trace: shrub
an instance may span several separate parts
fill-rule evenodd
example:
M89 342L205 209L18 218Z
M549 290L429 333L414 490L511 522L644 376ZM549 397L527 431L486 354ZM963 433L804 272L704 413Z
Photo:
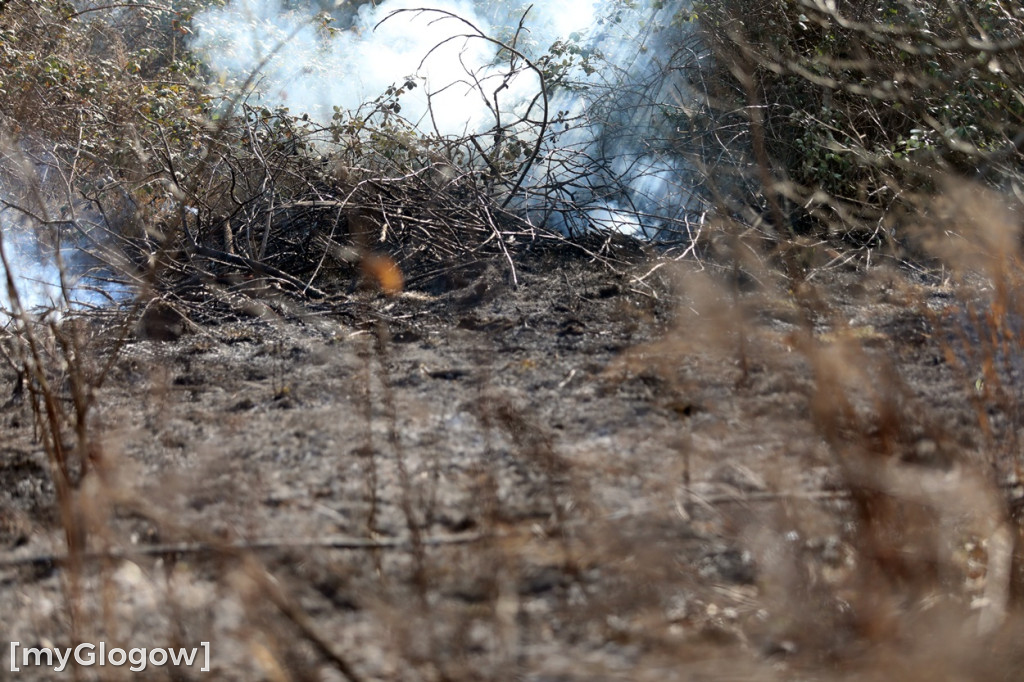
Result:
M697 8L703 33L717 55L716 92L719 106L742 108L764 137L759 151L756 134L751 139L760 164L767 164L777 182L763 191L789 199L786 230L837 233L863 243L879 236L894 237L892 209L902 206L905 195L937 191L936 177L948 174L972 176L1001 189L1020 184L1024 123L1024 13L1016 3L999 0L940 2L936 0L858 0L838 8L811 0L711 0Z

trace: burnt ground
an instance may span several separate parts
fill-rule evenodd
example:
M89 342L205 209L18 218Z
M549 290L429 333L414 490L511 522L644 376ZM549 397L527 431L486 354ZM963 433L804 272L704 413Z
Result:
M185 334L170 341L130 336L98 394L90 425L92 471L75 484L74 508L89 550L79 566L68 564L46 456L27 399L12 398L0 413L0 639L34 647L105 641L109 648L187 646L210 641L212 671L79 667L79 679L139 679L594 680L1012 679L1024 654L1014 643L1019 621L996 567L1007 567L1004 519L1016 495L1014 368L985 375L978 319L957 288L939 278L898 266L820 270L797 287L767 273L741 276L706 264L662 262L633 249L611 267L565 246L522 258L516 287L500 259L395 298L361 290L313 305L255 290L226 292L216 317L193 308ZM99 315L84 327L94 364L117 346L114 322ZM0 679L54 679L59 675L36 668L12 674L6 650ZM9 370L0 384L5 402L15 379Z

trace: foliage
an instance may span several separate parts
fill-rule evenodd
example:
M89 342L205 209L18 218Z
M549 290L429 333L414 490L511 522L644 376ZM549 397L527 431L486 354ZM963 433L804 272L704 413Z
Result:
M158 10L148 6L126 6L119 9L78 10L64 2L16 2L9 3L0 18L0 106L9 118L56 141L79 142L90 152L120 154L127 149L110 147L159 128L182 137L206 103L204 96L189 85L199 67L178 44L187 32L183 22L188 15L180 11ZM135 126L136 135L124 134Z
M0 18L0 124L8 143L4 151L4 192L9 196L38 183L31 209L35 214L70 221L79 232L94 231L93 239L106 239L112 230L122 237L141 237L144 223L182 193L187 179L196 179L211 145L210 98L197 84L201 66L183 49L191 13L205 3L187 0L161 10L157 5L71 3L54 0L38 2L15 0L6 4ZM86 206L107 218L89 226L76 219L74 206Z
M1017 3L1000 0L941 2L934 0L859 0L839 6L810 0L711 0L695 9L703 31L719 57L716 94L722 106L759 112L750 119L763 129L765 160L781 183L767 190L806 206L813 222L801 221L800 210L790 214L790 224L818 230L829 225L854 238L888 218L904 192L934 192L937 174L967 175L1004 188L1021 184L1020 144L1024 128L1024 14Z

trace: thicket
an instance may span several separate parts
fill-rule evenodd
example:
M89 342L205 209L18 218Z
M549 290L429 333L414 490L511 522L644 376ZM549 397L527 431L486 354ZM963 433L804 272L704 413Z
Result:
M214 102L198 84L201 67L186 50L189 13L198 3L183 2L175 12L149 5L68 3L56 0L43 2L7 2L0 13L0 172L5 230L32 233L32 243L66 255L65 246L73 245L93 254L87 263L138 285L147 266L146 256L156 251L164 240L157 230L159 217L186 195L189 184L196 185L222 137L211 123ZM42 260L54 254L38 253Z
M831 3L820 0L711 0L696 7L702 31L717 56L711 96L720 111L739 112L750 126L750 150L762 171L758 176L765 211L783 234L840 235L860 245L901 238L900 227L907 212L929 205L950 177L980 182L1006 195L1020 197L1024 175L1024 12L1019 3L1002 0L879 0Z
M39 2L13 0L0 13L0 125L6 138L2 155L4 219L29 231L51 233L44 243L73 243L118 277L186 299L208 299L210 284L239 274L268 280L305 297L322 298L330 287L363 275L392 290L401 278L427 280L462 261L507 251L516 237L552 236L513 211L510 197L522 192L525 174L537 148L509 133L520 126L546 128L553 122L542 109L543 88L525 116L496 122L494 129L456 139L422 131L402 117L401 97L419 84L413 79L396 83L356 110L337 109L332 121L317 123L304 114L268 103L258 92L259 73L214 87L218 79L189 51L193 14L214 3L203 0L170 3L165 10L156 4ZM543 72L514 46L524 33L521 24L502 42L466 23L466 36L492 44L509 77L525 71ZM544 66L545 78L574 60L566 55L561 67ZM432 19L459 22L442 11ZM331 17L317 16L327 34Z
M401 116L401 98L416 82L399 83L358 111L340 111L328 126L251 99L253 82L213 95L203 65L188 51L192 15L212 3L190 0L169 6L13 1L0 10L0 109L6 142L4 170L7 216L29 214L47 225L109 247L112 235L135 268L158 261L180 271L181 258L153 258L196 245L234 255L231 267L252 269L254 261L307 279L289 285L309 293L326 273L323 256L351 267L355 257L330 239L293 238L274 240L300 221L337 234L349 233L348 221L406 261L411 247L398 238L454 221L490 244L503 229L534 232L514 209L547 201L551 215L586 215L579 196L622 197L622 188L598 178L608 165L587 151L556 160L554 174L532 176L539 149L525 140L546 135L555 147L564 111L540 111L541 97L528 116L458 140L418 131ZM1024 128L1024 10L1008 1L881 0L834 4L810 0L711 0L678 9L675 26L644 34L638 51L660 50L666 79L685 78L704 102L651 101L641 85L634 95L666 117L656 130L675 129L680 139L663 141L705 171L687 179L749 223L772 225L780 238L832 235L869 247L901 238L904 217L938 194L948 177L970 177L1010 196L1021 194ZM532 60L515 46L530 38L520 25L491 42L511 74L533 69L545 78L545 98L568 86L567 74L601 68L602 55L567 40ZM392 221L408 205L440 191L451 200L442 211ZM25 187L24 153L35 159L34 178L46 167L47 183L31 197L18 198L12 188ZM695 25L715 60L698 60L688 27ZM729 158L730 168L710 167L711 154ZM442 248L429 259L436 266L453 255ZM615 2L610 21L635 7ZM738 181L722 181L731 169Z

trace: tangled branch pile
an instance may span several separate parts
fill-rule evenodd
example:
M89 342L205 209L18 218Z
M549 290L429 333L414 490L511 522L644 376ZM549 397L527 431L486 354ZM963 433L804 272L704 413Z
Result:
M528 55L524 15L504 42L448 11L419 9L395 11L457 24L456 40L487 44L496 56L484 69L466 67L462 86L488 110L492 123L457 136L402 117L401 97L422 84L414 76L354 111L338 109L327 124L266 103L255 89L256 73L232 90L213 95L205 84L211 75L180 43L187 38L192 14L208 4L198 0L169 5L72 5L61 2L15 2L0 11L3 127L8 140L4 150L6 222L20 224L25 232L55 232L48 240L59 260L65 246L88 255L78 273L125 278L134 286L195 300L208 297L210 287L272 285L312 299L351 290L362 277L392 292L404 283L430 288L450 270L484 258L502 257L515 280L513 251L531 243L585 233L637 228L649 224L662 234L692 236L689 212L694 194L683 178L670 180L679 141L650 134L675 125L646 126L629 134L647 137L642 151L616 159L598 146L597 135L606 128L623 138L632 123L614 118L621 109L649 112L666 105L658 96L666 81L649 68L631 91L577 80L593 74L601 57L572 42L558 43L540 57ZM510 82L533 81L536 93L524 103L505 102ZM566 103L593 85L587 107ZM552 102L555 92L568 93L557 112ZM642 189L653 183L662 188L646 197ZM431 122L436 92L427 93ZM661 214L651 201L671 208Z

